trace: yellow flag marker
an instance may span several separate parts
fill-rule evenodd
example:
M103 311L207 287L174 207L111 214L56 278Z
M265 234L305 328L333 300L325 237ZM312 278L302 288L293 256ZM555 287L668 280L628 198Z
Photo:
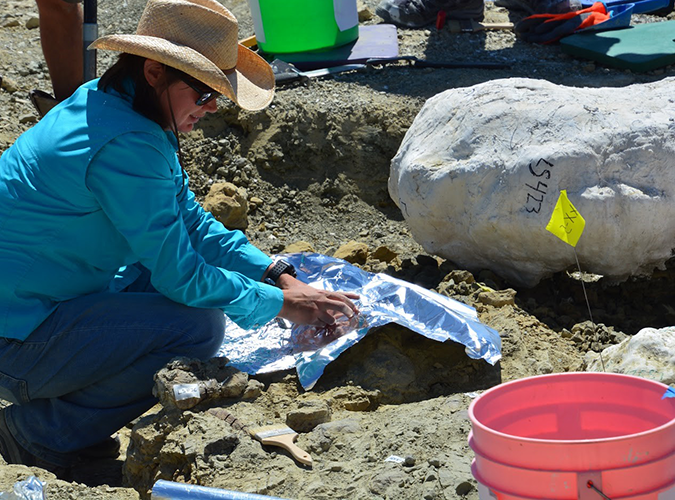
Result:
M570 245L574 248L581 236L585 227L585 220L572 204L567 197L566 190L561 190L560 194L546 229L550 232ZM594 324L590 305L586 291L583 278L581 278L581 283L589 314L590 320ZM579 271L581 275L581 269L575 248L574 254ZM605 371L605 367L602 352L600 352L600 356L603 372Z
M566 190L561 190L560 194L546 229L553 234L570 245L575 247L585 227L585 220L572 204L567 197Z

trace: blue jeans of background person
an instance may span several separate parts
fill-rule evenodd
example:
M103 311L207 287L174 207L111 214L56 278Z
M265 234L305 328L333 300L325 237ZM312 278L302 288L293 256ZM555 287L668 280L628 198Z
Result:
M20 445L33 454L55 465L68 466L74 461L76 451L102 441L153 406L157 401L152 392L154 374L175 356L207 359L215 355L222 343L224 331L224 316L222 310L192 308L171 301L151 288L147 273L122 292L93 294L65 301L23 342L0 337L0 398L15 403L4 411L8 428Z

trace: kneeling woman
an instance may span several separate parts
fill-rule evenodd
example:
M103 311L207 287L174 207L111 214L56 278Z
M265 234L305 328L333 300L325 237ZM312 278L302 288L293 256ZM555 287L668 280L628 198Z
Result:
M14 403L0 412L0 452L8 462L41 466L62 475L83 456L117 453L110 435L156 403L151 393L154 373L174 356L206 358L216 355L223 338L223 312L243 327L256 327L279 315L299 324L332 324L338 315L355 315L354 295L316 290L296 280L292 268L272 260L248 242L242 232L228 230L197 204L181 164L178 132L189 132L204 114L216 111L216 97L222 94L246 110L260 110L269 104L274 94L274 76L267 62L237 43L238 25L231 13L215 0L149 0L135 34L104 36L91 47L122 52L118 62L99 79L85 84L19 138L0 158L0 398Z

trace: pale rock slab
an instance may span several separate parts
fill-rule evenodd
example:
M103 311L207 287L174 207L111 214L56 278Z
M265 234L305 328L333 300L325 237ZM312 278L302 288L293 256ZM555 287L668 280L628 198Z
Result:
M636 376L653 380L669 385L675 384L675 327L668 327L660 329L645 328L619 344L613 345L602 351L602 361L597 353L588 353L585 360L588 371L603 371L602 365L604 361L604 370L608 372Z
M545 230L561 190L566 190L570 200L587 222L576 250L582 269L618 282L632 275L648 275L671 257L675 239L675 78L621 88L576 88L560 86L541 80L513 78L492 81L466 88L451 89L429 99L415 119L390 166L389 192L408 222L415 238L429 252L446 258L470 270L489 269L517 284L533 285L548 275L576 265L573 248Z

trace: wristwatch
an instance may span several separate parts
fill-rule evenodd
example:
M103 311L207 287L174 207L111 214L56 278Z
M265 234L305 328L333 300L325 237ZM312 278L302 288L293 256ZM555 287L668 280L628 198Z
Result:
M272 285L276 285L279 278L282 274L289 274L296 278L297 274L294 266L287 262L283 260L277 260L274 265L270 269L264 281L266 283Z

